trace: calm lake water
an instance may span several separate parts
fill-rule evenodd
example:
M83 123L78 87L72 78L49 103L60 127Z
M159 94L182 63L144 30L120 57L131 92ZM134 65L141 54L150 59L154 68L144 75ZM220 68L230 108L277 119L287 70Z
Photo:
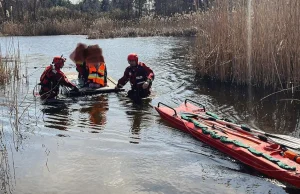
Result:
M171 127L161 119L153 108L160 101L176 107L186 98L192 99L206 105L207 109L218 114L266 131L299 137L300 131L299 121L300 103L296 101L288 101L290 94L273 96L262 101L259 100L271 92L254 89L250 98L247 90L210 83L205 83L197 78L188 59L189 49L193 44L194 39L157 37L145 38L125 38L98 40L87 40L85 36L43 36L41 37L0 37L1 51L11 53L19 47L23 69L27 69L28 73L23 71L24 76L19 83L1 89L0 98L0 120L3 126L0 168L1 181L4 188L12 193L156 193L295 193L300 192L283 188L277 181L267 178L212 148ZM154 82L152 99L148 99L139 104L135 104L125 97L124 93L115 93L75 98L62 98L58 102L45 104L33 97L32 92L44 68L52 62L53 56L63 55L67 58L79 42L90 44L99 44L103 50L108 69L108 74L116 80L122 76L127 65L126 56L132 52L138 53L140 59L152 68L156 77ZM76 72L74 64L68 59L62 71L70 73ZM7 107L8 103L19 105L17 118L15 109ZM15 99L11 98L11 91L15 91L19 96Z

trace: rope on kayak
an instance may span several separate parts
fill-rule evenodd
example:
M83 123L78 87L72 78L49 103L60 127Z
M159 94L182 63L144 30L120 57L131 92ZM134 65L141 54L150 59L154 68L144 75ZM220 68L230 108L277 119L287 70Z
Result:
M260 168L256 166L255 169L263 172L278 172L278 173L282 172L286 172L286 170L268 170L264 168ZM188 129L190 131L189 127L187 126L185 122L182 123L185 125L186 129ZM251 166L251 164L247 163L249 162L243 161L244 164ZM291 180L298 180L296 179L288 179ZM217 134L217 137L218 135L215 131L215 134ZM244 158L247 158L243 156L241 156ZM211 135L213 138L215 137ZM215 138L217 139L219 138Z
M256 155L254 156L262 157L278 165L280 168L291 171L296 171L296 167L294 167L290 166L271 156L262 152L260 152L253 148L241 142L236 140L232 140L225 136L218 135L215 131L207 129L209 128L194 119L194 116L190 116L187 114L182 113L181 116L181 118L185 120L193 123L195 127L199 128L201 129L203 134L208 135L215 139L219 139L222 143L227 144L233 144L236 146L241 147L248 150L251 154Z
M228 118L221 118L214 113L207 111L204 113L207 114L209 116L213 117L214 119L227 121L228 122L234 123L236 122Z

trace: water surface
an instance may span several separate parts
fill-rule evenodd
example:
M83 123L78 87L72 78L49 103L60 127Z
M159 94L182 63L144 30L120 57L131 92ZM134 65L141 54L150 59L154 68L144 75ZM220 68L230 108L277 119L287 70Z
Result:
M7 146L9 165L2 165L3 173L9 169L8 185L13 193L207 193L292 193L298 191L286 190L277 181L267 178L186 134L171 127L160 118L153 107L160 101L175 107L187 97L206 105L207 109L218 114L266 131L292 135L299 137L299 103L282 100L287 96L274 96L260 102L261 98L268 94L268 91L254 90L251 100L247 95L247 90L232 88L212 83L205 83L197 78L187 57L190 47L193 43L193 39L160 37L142 38L124 38L100 40L87 40L85 36L42 36L40 37L14 37L15 46L18 42L22 61L22 66L28 70L28 78L24 77L19 85L15 85L9 90L16 90L18 94L19 111L24 113L18 123L19 132L14 134L11 129L16 117L9 115L10 109L2 105L0 117L3 124L5 133L4 142ZM62 55L68 57L78 42L90 44L99 44L103 49L109 75L116 79L120 78L127 65L126 60L128 53L135 52L139 54L141 60L153 69L156 77L154 82L152 99L145 100L140 104L134 104L122 94L106 94L69 99L64 98L54 103L44 103L33 98L32 91L45 67L51 63L53 56ZM8 37L0 37L2 53L6 50L11 52L18 46L12 47L12 39ZM14 101L5 90L0 96L1 104ZM75 72L74 65L68 59L63 71L70 73Z

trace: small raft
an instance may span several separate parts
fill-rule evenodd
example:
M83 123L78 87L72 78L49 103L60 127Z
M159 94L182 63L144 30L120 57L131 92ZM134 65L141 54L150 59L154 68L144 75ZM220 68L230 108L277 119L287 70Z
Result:
M64 87L63 86L62 94L68 97L83 96L87 95L91 95L103 93L110 93L124 91L124 89L115 89L117 83L114 79L109 76L107 78L107 86L99 88L95 88L95 89L87 87L84 87L82 81L77 78L78 73L68 73L70 74L66 74L67 78L72 82L76 84L79 89L78 93L77 91L69 90L68 88Z

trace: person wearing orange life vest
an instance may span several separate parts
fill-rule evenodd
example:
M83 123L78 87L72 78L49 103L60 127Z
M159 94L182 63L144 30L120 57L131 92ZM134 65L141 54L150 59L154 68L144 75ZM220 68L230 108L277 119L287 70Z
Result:
M106 65L104 61L104 57L103 56L99 57L102 58L97 62L89 62L87 59L86 66L88 72L87 81L87 82L90 88L98 88L107 86L107 70Z
M62 57L57 56L59 57L54 57L52 64L47 67L46 68L42 74L40 78L40 82L41 88L39 92L39 93L43 99L52 99L56 97L59 93L59 86L65 86L71 88L76 91L79 91L75 84L71 83L67 78L65 75L61 70L61 69L64 65L64 61L65 63L66 59Z
M118 80L118 85L117 83L116 89L122 88L129 80L131 85L131 90L128 91L128 97L135 99L145 98L146 97L150 95L151 91L150 91L154 77L154 72L147 66L143 63L138 61L138 57L136 53L133 53L129 54L127 59L130 66L128 66L125 70L123 77Z
M86 67L87 73L86 82L87 80L87 85L91 88L98 88L107 86L107 70L103 55L102 54L102 49L98 46L100 45L89 45L84 51L84 59Z

